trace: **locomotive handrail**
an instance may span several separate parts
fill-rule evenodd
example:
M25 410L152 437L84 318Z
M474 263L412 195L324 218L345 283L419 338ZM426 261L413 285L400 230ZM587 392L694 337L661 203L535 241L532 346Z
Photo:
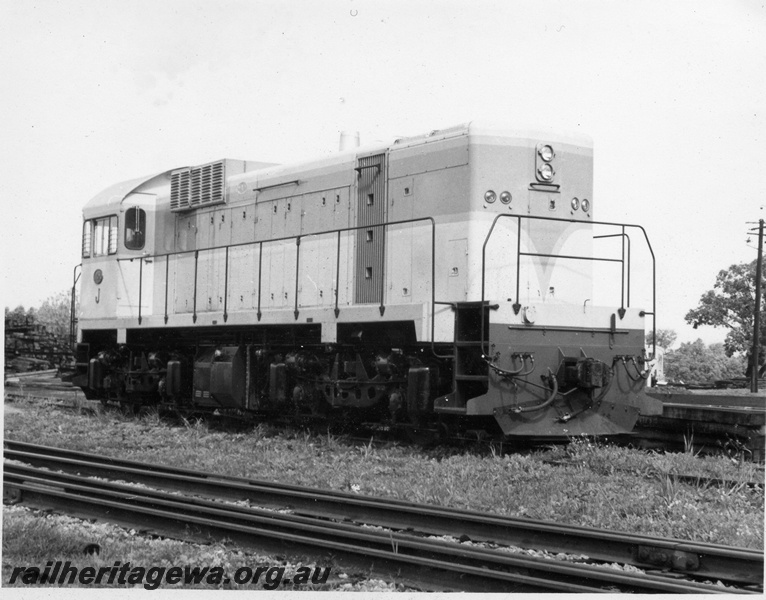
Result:
M197 290L199 253L220 250L225 250L224 307L224 323L228 318L228 296L229 260L230 248L259 245L258 286L258 303L256 315L259 322L262 316L261 305L263 244L296 240L296 261L294 315L297 321L299 314L299 276L301 239L333 234L337 234L338 238L336 253L335 294L335 305L334 312L337 319L340 312L339 301L340 254L342 234L359 230L381 227L387 230L391 226L405 225L428 221L431 227L431 344L434 344L435 324L435 220L432 216L416 218L335 229L270 239L254 240L232 244L153 254L144 254L140 256L117 258L117 262L139 260L138 325L142 323L141 305L142 299L143 263L152 259L166 258L164 321L166 325L169 319L168 308L169 269L170 258L194 253L194 286L192 319L196 324L197 316ZM382 273L380 308L381 317L385 311L385 267Z
M625 233L626 228L636 228L642 232L652 259L652 311L641 311L641 316L652 315L652 353L650 360L656 356L656 259L647 234L642 225L600 221L580 221L573 219L528 215L498 214L493 220L482 246L481 295L481 306L485 306L486 249L496 225L501 218L517 218L516 281L516 293L515 302L513 306L516 315L521 308L520 299L520 264L521 256L532 256L622 263L621 294L621 311L630 306L629 284L630 280L630 237ZM611 237L622 237L623 242L621 259L586 256L563 255L521 252L521 229L522 219L607 226L621 228L622 233L606 236L594 236L594 238ZM625 303L625 238L628 239L628 289L627 306ZM481 323L481 335L480 339L482 352L486 352L485 328L485 321L482 316Z
M625 243L627 240L627 282L625 276L625 262L622 260L622 277L623 283L621 291L622 295L621 300L621 305L625 307L625 302L626 286L627 288L627 306L630 307L630 290L631 240L629 235L624 231L625 227L623 225L622 229L623 229L622 233L596 236L593 236L593 239L603 239L617 237L622 237L622 250L623 258L625 255Z
M74 351L77 337L77 321L78 321L76 313L76 285L82 273L82 263L80 263L73 268L73 284L71 289L70 306L70 348ZM80 268L80 273L76 272Z

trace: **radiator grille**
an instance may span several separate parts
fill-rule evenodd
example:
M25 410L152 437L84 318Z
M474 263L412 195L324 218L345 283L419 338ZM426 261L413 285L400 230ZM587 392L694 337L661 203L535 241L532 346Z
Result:
M178 211L216 204L225 202L225 170L223 161L175 171L171 174L171 191L170 204L171 210Z

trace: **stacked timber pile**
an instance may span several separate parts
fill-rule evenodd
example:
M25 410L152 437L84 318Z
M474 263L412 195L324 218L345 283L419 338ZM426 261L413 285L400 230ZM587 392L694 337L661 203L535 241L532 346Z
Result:
M57 369L49 369L42 371L36 371L21 373L6 374L4 381L4 386L7 391L13 390L19 392L26 390L33 391L68 392L72 394L80 393L79 388L75 388L71 382L61 380Z

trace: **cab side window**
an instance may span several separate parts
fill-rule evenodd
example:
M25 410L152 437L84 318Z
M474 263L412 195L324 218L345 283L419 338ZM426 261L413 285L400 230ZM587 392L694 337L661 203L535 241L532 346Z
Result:
M124 243L126 248L132 250L141 250L144 246L145 240L146 215L144 210L137 207L133 207L126 210L125 219Z

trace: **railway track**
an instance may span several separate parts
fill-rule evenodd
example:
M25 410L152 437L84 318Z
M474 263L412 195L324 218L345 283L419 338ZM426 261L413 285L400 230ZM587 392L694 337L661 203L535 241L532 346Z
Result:
M17 492L24 503L37 508L52 508L84 517L98 517L132 527L185 538L225 537L243 546L278 552L332 553L333 559L423 589L479 591L568 592L629 591L633 592L696 593L728 591L763 591L763 553L751 550L609 532L523 519L513 519L458 510L211 474L89 455L84 453L6 440L4 472L5 492L11 502ZM582 563L525 555L519 547L587 557ZM608 569L602 564L634 565L646 571ZM712 579L738 586L736 590L703 583ZM461 544L432 538L444 535L471 541ZM245 500L259 508L226 503ZM127 481L138 486L108 480Z

